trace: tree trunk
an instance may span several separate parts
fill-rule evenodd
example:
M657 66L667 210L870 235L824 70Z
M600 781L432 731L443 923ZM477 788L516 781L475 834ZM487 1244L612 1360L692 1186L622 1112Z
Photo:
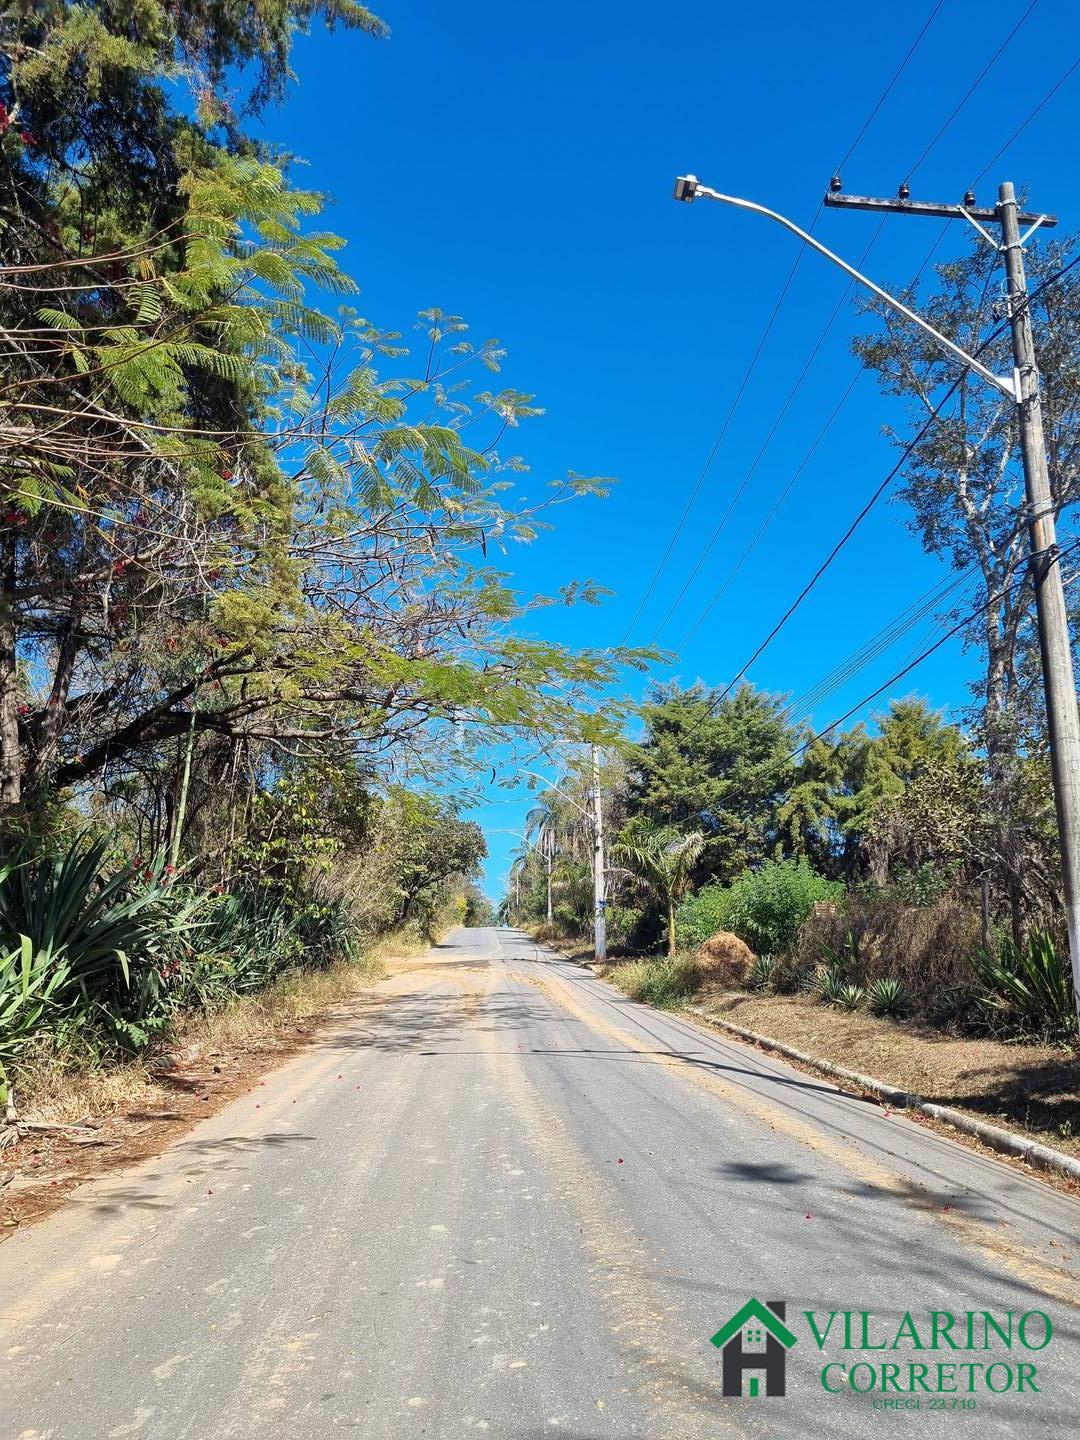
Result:
M987 664L985 697L984 730L988 772L992 787L999 793L1006 792L1015 767L1016 751L1007 690L1007 646L1000 632L1000 618L992 609L987 612L986 625Z
M36 741L28 758L25 789L33 802L41 802L46 797L59 753L60 735L78 648L78 636L81 616L78 604L74 599L68 617L60 634L53 682L45 711L37 728Z
M669 957L674 956L676 948L675 907L673 899L669 898L667 905L667 942L668 948L667 952Z
M8 814L20 805L22 794L22 764L18 720L17 626L14 598L16 575L16 538L10 531L0 541L0 667L0 813Z

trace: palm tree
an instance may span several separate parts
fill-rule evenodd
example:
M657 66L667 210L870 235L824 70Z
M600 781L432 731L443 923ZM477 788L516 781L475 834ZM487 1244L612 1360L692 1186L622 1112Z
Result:
M679 902L690 890L695 866L706 844L704 832L696 831L684 834L672 828L644 824L636 827L632 835L614 847L615 856L626 866L641 888L654 895L663 903L666 913L668 954L673 955L676 947L675 926L675 911Z

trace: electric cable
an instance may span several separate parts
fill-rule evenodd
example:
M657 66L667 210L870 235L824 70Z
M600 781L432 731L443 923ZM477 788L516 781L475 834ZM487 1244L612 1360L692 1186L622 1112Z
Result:
M849 541L916 448L938 419L944 407L966 379L967 371L962 371L933 408L927 419L904 448L898 460L875 489L821 564L769 633L724 689L714 697L690 733L721 703L794 615ZM1026 303L1030 306L1031 302L1071 271L1080 261L1080 252L1028 294ZM978 358L1010 327L1007 320L990 333L973 352L972 358Z
M627 643L667 564L733 419L800 267L805 252L800 249L784 282L777 300L762 332L716 438L686 502L680 517L649 583L620 641L620 646ZM938 0L846 152L841 166L849 160L888 96L898 81L943 5L944 0ZM812 234L822 212L823 201L819 202L808 230Z
M822 730L809 737L792 751L787 758L791 760L851 718L968 626L992 605L1028 583L1029 574L1025 573L1022 577L977 606L933 643L882 684ZM1079 539L1057 553L1059 562L1080 547ZM1075 577L1071 577L1067 583L1071 584Z

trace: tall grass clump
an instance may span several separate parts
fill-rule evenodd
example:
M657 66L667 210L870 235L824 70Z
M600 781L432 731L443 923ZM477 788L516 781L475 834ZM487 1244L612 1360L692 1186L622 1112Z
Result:
M661 1008L668 1008L679 1004L695 992L701 981L700 966L692 955L675 956L629 962L616 967L610 977L619 988L633 999L647 1002Z

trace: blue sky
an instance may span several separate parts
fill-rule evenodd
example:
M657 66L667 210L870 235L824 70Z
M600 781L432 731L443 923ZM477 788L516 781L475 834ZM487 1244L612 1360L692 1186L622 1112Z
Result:
M334 195L328 223L350 241L344 262L362 286L362 311L378 324L406 328L418 309L432 304L467 317L477 340L496 335L510 350L505 382L536 395L548 413L520 433L533 491L567 469L619 477L611 499L563 508L556 532L507 560L521 590L549 589L588 576L617 592L600 610L545 611L541 633L571 643L619 643L710 451L794 258L798 241L767 221L708 204L677 206L670 197L674 175L691 170L713 186L766 203L807 225L831 175L935 5L933 0L888 8L843 0L828 7L776 0L771 5L550 3L542 7L411 5L385 0L374 6L393 29L387 42L319 31L298 40L293 63L300 79L266 131L308 163L299 178ZM903 418L864 375L793 489L761 545L661 677L724 683L740 668L894 461L882 424ZM749 677L761 687L801 694L944 575L905 528L902 507L882 503ZM944 0L913 57L843 169L845 190L892 195L1030 4L1030 0ZM747 473L846 284L840 272L807 253L674 552L631 638L649 642ZM1080 9L1070 0L1041 0L910 180L915 198L956 200L1080 53ZM742 553L858 369L848 346L858 322L849 304L842 310L715 546L659 640L676 648ZM1028 187L1034 204L1060 213L1059 236L1078 227L1075 154L1080 82L1078 70L979 184L979 203L992 204L1000 178ZM882 283L906 283L937 235L937 222L892 217L865 265ZM947 645L897 689L949 707L963 705L974 659ZM497 895L529 797L498 791L474 814L489 831L488 888ZM922 627L821 703L811 718L825 725L901 667L927 628ZM816 234L854 262L878 224L870 215L826 212ZM959 224L939 252L942 258L968 246Z

